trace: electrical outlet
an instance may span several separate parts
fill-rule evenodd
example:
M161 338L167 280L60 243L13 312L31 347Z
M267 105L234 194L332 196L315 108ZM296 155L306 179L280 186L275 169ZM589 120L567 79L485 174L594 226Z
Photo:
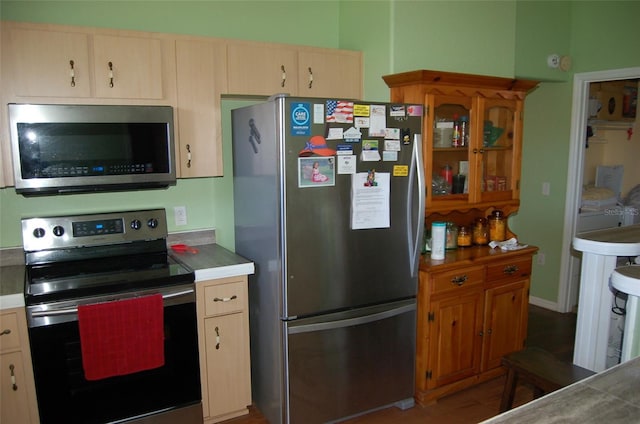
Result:
M546 196L549 196L550 194L550 183L548 182L543 182L542 185L542 194Z
M541 252L538 252L537 255L537 264L542 266L545 265L545 253Z
M187 225L187 214L186 207L184 206L175 206L174 209L175 224L176 226L180 226Z

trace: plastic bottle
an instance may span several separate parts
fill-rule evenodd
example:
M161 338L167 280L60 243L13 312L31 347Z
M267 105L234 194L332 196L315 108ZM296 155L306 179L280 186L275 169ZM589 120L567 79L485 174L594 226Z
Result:
M452 147L459 147L461 146L461 142L460 125L461 123L457 114L453 117L454 121L453 126L452 143Z
M469 136L469 126L468 117L463 115L460 119L459 131L460 133L460 142L459 146L461 147L468 146Z
M446 236L446 222L432 222L432 232L431 259L437 260L441 260L445 258Z

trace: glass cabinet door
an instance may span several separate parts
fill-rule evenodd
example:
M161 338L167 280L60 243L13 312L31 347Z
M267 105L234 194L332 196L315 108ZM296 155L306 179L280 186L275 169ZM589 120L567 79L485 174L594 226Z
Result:
M522 120L522 102L504 99L480 99L480 110L483 118L481 138L473 152L481 153L481 159L478 170L480 181L480 201L517 199L519 189L521 145L519 141L521 137Z
M471 141L472 119L472 99L468 97L444 96L427 96L427 104L430 112L426 123L427 131L426 149L424 149L427 190L427 207L436 205L443 206L450 203L468 202L469 184L469 150Z

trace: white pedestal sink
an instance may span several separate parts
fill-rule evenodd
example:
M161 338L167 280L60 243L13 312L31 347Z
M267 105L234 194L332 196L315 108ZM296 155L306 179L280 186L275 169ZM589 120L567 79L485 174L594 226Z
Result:
M640 265L635 266L624 266L616 268L611 275L611 284L615 289L628 294L628 299L626 304L625 327L625 335L623 339L621 358L621 362L625 362L634 357L640 354L639 346L640 340L640 334L637 333L640 323L638 323L638 302L640 295Z
M616 267L617 257L622 256L634 257L640 255L640 224L630 226L579 233L573 240L573 247L583 253L582 261L575 343L574 348L574 363L580 366L596 372L603 371L606 367L606 354L609 336L610 314L613 298L613 294L609 286L610 276Z

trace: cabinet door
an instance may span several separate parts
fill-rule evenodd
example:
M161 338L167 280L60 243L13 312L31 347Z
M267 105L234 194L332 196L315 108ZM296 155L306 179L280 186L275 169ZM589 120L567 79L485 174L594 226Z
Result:
M485 336L482 357L482 370L485 371L500 366L502 356L512 352L520 350L524 347L527 331L528 309L528 294L529 280L525 279L487 290L486 295L484 332Z
M360 53L345 51L324 51L300 50L298 54L298 95L309 97L329 97L351 99L360 99L362 95L362 62Z
M477 374L480 369L480 352L482 340L482 318L483 298L481 290L471 290L459 295L444 298L431 302L429 322L429 346L427 372L427 388L432 389Z
M27 392L26 390L24 366L22 359L21 351L11 353L7 353L0 355L0 400L1 404L0 413L0 423L27 423L31 422Z
M250 371L248 330L245 326L246 313L235 313L205 319L205 338L206 364L208 380L207 392L209 409L207 417L225 416L240 411L246 412L247 406L251 404Z
M102 98L141 99L163 99L162 68L162 42L158 39L123 36L95 35L93 41L94 51L95 87L95 96Z
M425 122L426 143L424 151L425 173L425 179L427 187L427 207L441 209L453 208L466 205L469 201L469 193L475 182L473 173L475 169L470 160L470 148L471 138L469 134L475 124L473 118L472 101L471 97L440 95L428 95L426 100L429 112ZM466 136L463 141L459 140L454 142L455 127L462 119L466 119ZM463 187L462 193L454 193L452 184L453 176L459 174L465 175L466 183Z
M13 79L13 94L18 96L57 97L89 97L91 88L89 53L89 38L87 34L79 33L11 28L7 36L9 49L10 73L4 76ZM3 53L3 62L8 59Z
M226 90L225 46L221 43L204 41L178 40L176 44L177 72L177 84L178 154L178 172L180 178L221 176L223 171L221 116L221 93Z
M238 94L264 95L268 96L278 93L287 93L291 95L298 95L297 54L295 49L277 45L265 44L255 44L233 43L228 46L227 55L228 87L229 93Z
M522 112L522 101L503 99L480 99L480 108L482 112L483 120L480 171L480 201L493 201L519 199L521 148Z

